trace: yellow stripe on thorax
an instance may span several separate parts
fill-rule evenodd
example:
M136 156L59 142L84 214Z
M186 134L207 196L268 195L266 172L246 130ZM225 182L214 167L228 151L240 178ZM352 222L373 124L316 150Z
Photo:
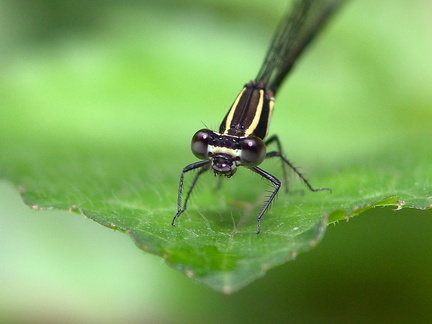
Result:
M247 136L253 133L258 125L259 122L261 118L261 115L263 106L264 90L259 90L260 96L259 95L259 100L255 114L254 118L251 123L249 127L245 130L245 136Z

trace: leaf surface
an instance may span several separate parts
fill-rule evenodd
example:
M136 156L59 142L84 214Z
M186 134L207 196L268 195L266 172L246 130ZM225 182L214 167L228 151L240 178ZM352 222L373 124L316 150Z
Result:
M355 31L349 24L349 11L346 18L321 38L328 38L329 46L323 42L304 59L277 100L271 131L279 134L289 158L297 164L315 187L329 186L334 192L311 193L294 177L290 177L290 193L280 192L272 207L263 217L261 234L256 236L256 217L271 188L267 182L244 168L235 177L223 180L218 191L217 179L210 174L204 174L192 196L187 211L181 215L176 227L169 225L175 212L178 180L182 167L195 161L189 149L190 136L204 124L217 125L241 86L254 72L241 81L230 80L231 69L209 73L203 70L203 63L192 56L205 57L208 62L235 60L240 51L213 51L230 41L221 36L228 32L222 25L203 27L215 42L212 49L203 48L199 40L199 30L182 35L184 43L176 43L179 31L164 32L156 27L137 42L124 39L122 33L114 30L79 41L72 38L31 53L21 53L4 68L0 81L1 129L0 156L0 177L14 183L21 191L25 203L35 209L60 209L82 214L105 226L127 233L141 249L164 258L169 265L193 279L224 293L234 292L261 276L270 269L295 258L297 254L313 247L322 239L327 225L361 213L378 206L389 206L427 209L432 206L432 190L430 184L432 170L430 85L432 81L431 69L420 76L413 74L400 81L407 87L389 86L385 81L402 75L412 60L407 59L401 63L397 55L383 62L372 47L369 52L344 37ZM261 166L281 179L279 162L267 161ZM361 71L350 63L354 54L364 50ZM246 71L259 54L238 67ZM164 39L176 49L169 51L160 39ZM335 33L346 27L345 33L336 38ZM262 47L252 42L246 50ZM338 60L329 59L336 49ZM116 41L107 46L108 35ZM140 26L138 18L130 26ZM384 44L390 48L394 43Z

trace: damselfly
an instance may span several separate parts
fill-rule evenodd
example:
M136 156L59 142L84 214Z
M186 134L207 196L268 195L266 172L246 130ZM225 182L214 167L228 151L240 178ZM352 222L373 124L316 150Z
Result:
M203 129L196 132L191 141L191 148L194 155L201 160L187 166L182 170L178 190L177 212L172 221L173 226L181 213L185 211L191 194L200 176L206 171L212 169L216 175L231 177L241 165L258 174L272 183L274 188L257 217L257 235L260 231L262 217L274 199L281 186L281 182L273 175L258 167L266 158L277 157L281 159L284 178L287 178L286 166L290 167L301 179L311 191L331 190L327 188L314 188L299 170L283 155L281 143L276 134L266 139L270 119L272 114L274 98L282 82L293 66L299 56L343 0L294 0L290 8L277 29L262 66L256 78L245 85L237 97L220 125L219 132ZM187 193L182 205L182 194L185 174L198 168ZM277 151L266 152L266 146L272 143L276 144Z

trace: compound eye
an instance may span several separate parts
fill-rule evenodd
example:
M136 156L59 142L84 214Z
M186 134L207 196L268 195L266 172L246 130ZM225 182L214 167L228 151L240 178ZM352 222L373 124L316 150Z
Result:
M249 136L249 137L242 139L240 142L241 153L240 156L242 164L248 166L256 166L260 164L265 158L266 154L266 148L262 140L255 136Z
M198 158L203 160L208 158L208 146L210 135L210 131L207 129L202 129L195 133L195 134L192 139L191 144L191 149L194 155Z

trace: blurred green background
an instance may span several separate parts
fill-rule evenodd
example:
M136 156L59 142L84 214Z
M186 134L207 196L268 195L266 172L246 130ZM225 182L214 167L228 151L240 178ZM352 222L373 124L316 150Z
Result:
M233 296L224 296L197 285L166 266L162 260L138 250L128 237L73 214L56 211L35 212L23 205L16 190L5 180L0 185L0 322L168 322L179 323L203 320L209 323L264 322L427 322L432 316L432 268L430 231L432 223L430 211L378 209L329 228L321 246L290 263L270 271L266 276ZM38 136L56 136L62 142L62 134L73 132L95 145L120 145L140 138L181 151L188 150L190 135L204 123L211 128L216 127L237 92L257 72L272 32L286 5L286 1L164 1L0 1L0 111L2 118L18 119L23 129L36 123L41 125ZM289 150L300 164L323 164L324 170L343 158L347 165L370 151L370 146L394 145L396 151L403 140L394 130L399 128L414 137L430 124L432 71L430 60L431 53L432 5L429 1L379 1L351 1L335 18L324 35L303 58L279 96L272 128L283 138L290 138ZM191 161L191 154L182 155L169 172L176 175L182 166ZM18 139L10 137L7 124L3 123L0 132L4 147ZM327 126L345 135L335 139L333 132L322 131L324 119ZM174 115L180 108L184 119L160 117ZM115 119L118 129L104 128L104 123L111 125ZM58 108L58 113L47 116L42 113ZM313 107L314 111L302 109L303 105Z

